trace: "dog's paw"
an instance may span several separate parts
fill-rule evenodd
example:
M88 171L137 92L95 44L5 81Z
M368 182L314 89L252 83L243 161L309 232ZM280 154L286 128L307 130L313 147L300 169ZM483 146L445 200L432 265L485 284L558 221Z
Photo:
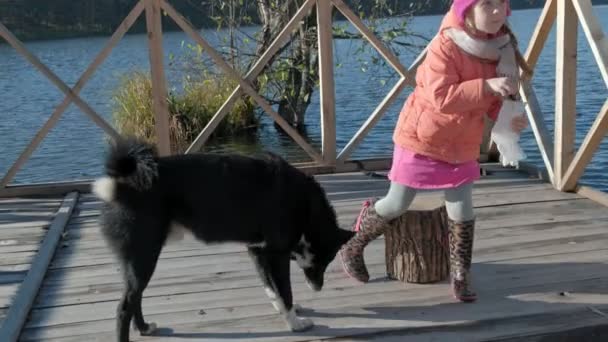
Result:
M156 323L147 323L146 325L146 329L141 330L140 333L141 336L146 336L151 335L157 330L157 326Z
M298 318L295 312L295 308L292 308L285 317L286 322L290 330L294 332L301 332L306 331L312 328L314 324L312 320L307 318Z
M300 318L296 317L295 320L291 321L289 325L290 329L294 332L302 332L306 331L310 329L314 326L314 324L312 320L308 318Z

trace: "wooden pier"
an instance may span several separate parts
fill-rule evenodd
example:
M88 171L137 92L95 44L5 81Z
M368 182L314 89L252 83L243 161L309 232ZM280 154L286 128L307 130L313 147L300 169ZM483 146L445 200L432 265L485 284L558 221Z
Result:
M579 148L575 150L576 104L576 27L580 24L608 87L608 41L596 19L590 0L547 0L525 56L531 68L535 66L554 22L557 30L555 128L551 137L530 81L525 79L520 92L526 103L526 111L545 166L539 169L523 164L519 169L503 168L487 159L493 152L490 141L482 146L482 178L473 190L477 223L473 263L474 284L480 298L474 305L454 302L445 283L415 285L387 279L382 237L365 249L373 281L363 286L346 277L336 259L329 267L323 292L313 293L305 286L303 276L297 267L292 267L295 300L304 307L302 315L312 318L317 326L307 333L289 333L274 310L242 245L204 245L190 238L166 246L150 284L144 293L143 308L146 318L160 327L157 335L144 337L132 333L133 341L346 341L421 342L442 341L565 342L608 341L608 194L577 184L608 130L608 99ZM145 15L148 34L158 149L164 154L171 154L163 61L161 15L166 14L207 52L220 69L240 84L185 153L197 152L240 96L249 96L277 122L310 157L311 162L300 167L316 175L333 203L343 228L349 229L364 199L385 194L389 181L367 171L386 172L390 159L351 160L354 151L406 86L412 85L416 69L425 52L408 68L373 34L343 0L306 0L248 73L240 76L171 5L169 0L140 0L72 88L65 84L0 22L0 35L66 96L0 180L0 342L27 341L114 341L115 314L122 287L118 266L100 235L98 220L101 203L90 194L90 181L16 185L10 183L72 102L110 137L116 137L118 132L79 96L79 92L138 17ZM319 152L290 127L254 89L252 83L272 56L284 46L300 21L316 9L319 45L322 146ZM336 148L336 117L331 30L332 8L339 10L397 72L401 78L342 150ZM418 197L442 196L442 192L424 192Z
M143 307L147 319L160 325L160 336L139 337L134 331L131 338L136 341L311 341L327 340L344 341L561 341L557 337L570 336L569 341L583 341L582 336L596 336L585 341L601 341L608 337L608 207L578 194L558 192L548 183L522 171L505 169L486 163L487 173L474 189L474 200L478 221L474 257L474 283L481 299L475 304L456 303L449 293L447 282L428 285L407 284L386 278L383 238L376 240L365 250L373 281L366 285L357 284L344 274L337 260L330 266L323 291L316 293L309 290L299 269L292 266L295 300L305 308L303 315L313 319L317 325L310 333L290 334L269 302L244 247L237 245L205 245L188 237L183 241L169 244L162 253L156 272L144 295ZM20 341L109 341L114 339L115 309L123 287L118 267L101 237L97 220L101 203L89 194L81 194L76 201L68 199L63 206L74 207L64 231L54 232L62 237L20 336ZM35 255L38 246L63 199L56 197L41 199L7 199L0 202L0 318L6 312ZM388 185L387 180L358 173L345 173L318 176L339 215L341 226L348 228L352 223L364 199L384 194ZM442 192L427 192L419 196L442 196Z

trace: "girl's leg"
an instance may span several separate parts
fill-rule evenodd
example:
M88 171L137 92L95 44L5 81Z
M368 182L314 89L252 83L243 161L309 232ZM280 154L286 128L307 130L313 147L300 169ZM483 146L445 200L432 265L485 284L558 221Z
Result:
M379 215L386 220L390 221L400 216L407 211L407 210L416 196L417 190L397 183L391 182L389 190L385 197L377 201L374 206L377 213Z
M453 189L446 190L445 195L448 215L450 258L450 269L452 289L455 298L464 302L471 302L476 300L476 295L471 289L470 271L474 236L475 218L473 210L472 195L472 190L473 184L469 183Z
M339 252L345 272L351 277L361 282L365 282L369 281L369 274L364 262L363 251L367 244L378 237L383 234L390 225L390 221L404 213L410 205L416 194L416 190L396 183L391 183L389 191L383 199L376 201L366 201L363 206L353 228L357 233L349 242L345 244Z

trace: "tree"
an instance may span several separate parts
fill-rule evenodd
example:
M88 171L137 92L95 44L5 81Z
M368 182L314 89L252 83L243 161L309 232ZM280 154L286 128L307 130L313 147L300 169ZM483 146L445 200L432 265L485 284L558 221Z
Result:
M319 69L316 12L313 12L300 22L293 34L290 41L268 64L262 75L254 84L267 98L270 103L278 106L278 112L290 125L299 130L303 131L305 115L319 78ZM255 2L242 0L211 0L219 28L229 28L229 35L224 42L226 46L223 50L235 68L241 70L249 69L264 52L302 5L305 0L259 0ZM405 19L400 26L382 27L386 17L398 15L405 16L411 14L399 1L377 0L354 0L349 2L360 14L369 13L366 19L374 32L398 54L396 46L421 49L424 44L420 45L404 42L401 38L410 34ZM251 10L248 6L256 6L261 28L255 36L249 36L243 32L242 25L252 23ZM363 39L358 33L349 32L343 27L334 24L334 39ZM250 39L254 41L256 45L253 54L246 49ZM378 65L384 63L380 58L372 62ZM334 19L338 13L334 10ZM240 34L241 39L234 38ZM360 49L361 54L365 49Z

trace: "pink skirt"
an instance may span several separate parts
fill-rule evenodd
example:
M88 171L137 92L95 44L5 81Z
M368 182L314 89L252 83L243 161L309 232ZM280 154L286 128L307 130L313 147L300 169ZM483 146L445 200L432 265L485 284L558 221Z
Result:
M452 164L421 155L396 145L395 146L393 156L392 166L388 176L391 181L413 188L420 189L444 189L457 187L467 183L473 182L480 178L480 167L478 161L474 160L460 164Z

